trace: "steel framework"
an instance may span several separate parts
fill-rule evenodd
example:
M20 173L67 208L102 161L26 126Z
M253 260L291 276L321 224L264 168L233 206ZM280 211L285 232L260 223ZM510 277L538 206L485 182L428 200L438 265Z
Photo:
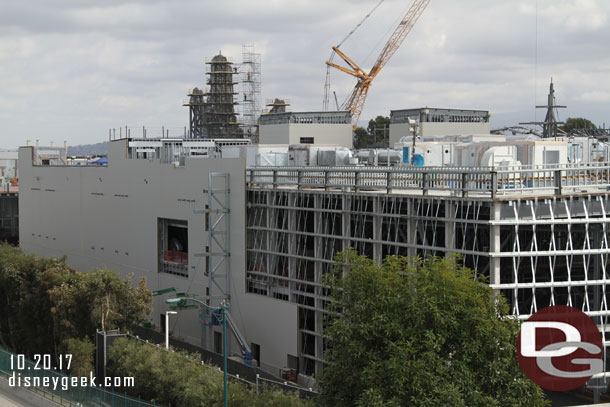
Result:
M508 300L512 314L523 319L542 307L555 304L570 305L581 309L594 318L607 345L608 300L606 290L609 260L608 231L610 216L608 182L603 185L597 167L589 167L588 180L578 176L576 167L547 170L552 175L550 180L540 176L541 168L508 174L489 170L445 169L428 170L428 177L438 183L434 189L422 190L421 168L419 184L413 184L414 171L391 169L335 169L311 168L249 169L247 173L247 291L298 304L299 353L300 371L306 374L314 374L323 368L323 353L327 343L322 329L327 293L321 277L334 265L334 255L348 247L379 261L388 255L418 256L459 254L464 265L473 269ZM539 190L547 182L551 187ZM578 182L578 189L568 186ZM464 174L469 181L463 184Z
M193 138L202 138L205 132L204 101L204 92L196 87L188 92L189 99L188 99L183 102L183 106L189 106L189 136Z
M242 63L240 67L240 78L242 93L241 109L243 126L245 136L253 139L256 143L258 139L258 119L262 110L261 101L261 55L255 52L254 45L244 45L242 48Z
M213 305L230 300L230 239L229 235L230 229L230 173L208 173L208 190L203 192L208 194L208 203L205 209L195 210L195 213L202 213L206 215L205 227L208 232L208 245L203 253L196 253L194 257L206 257L205 273L208 278L206 297L208 305ZM201 321L210 321L212 317L209 310L201 308ZM210 327L206 335L202 335L202 343L207 335L207 343L211 345L213 332ZM203 342L202 346L207 345Z

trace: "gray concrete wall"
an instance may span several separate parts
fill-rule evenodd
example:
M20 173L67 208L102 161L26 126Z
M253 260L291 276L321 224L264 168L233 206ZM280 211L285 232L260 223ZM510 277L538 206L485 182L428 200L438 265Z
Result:
M426 122L420 123L421 127L420 134L423 137L427 137L447 135L457 135L486 134L490 134L490 123L471 123L449 122ZM399 141L401 137L407 136L411 141L412 137L412 133L410 132L408 123L392 123L390 126L390 146L392 146Z
M312 124L294 123L287 123L283 124L260 125L260 135L259 139L261 144L300 144L300 137L314 137L314 144L321 144L336 145L344 147L352 148L352 128L351 124L328 124L316 123Z
M68 265L80 270L107 267L124 277L133 272L135 284L140 277L146 277L149 289L154 290L174 287L179 291L205 295L208 279L205 275L205 257L195 257L194 253L204 251L208 238L203 214L195 214L193 210L203 208L207 202L208 172L230 173L231 210L231 315L248 341L260 344L263 363L280 367L286 365L287 354L297 355L297 312L294 304L245 293L245 165L243 159L199 158L187 159L184 167L177 167L154 160L127 159L127 140L118 140L109 144L109 167L38 167L32 165L32 147L21 147L20 152L20 197L19 202L21 246L23 250L43 256L67 256ZM188 221L189 278L158 272L158 217ZM185 310L169 318L172 333L200 346L202 330L197 310ZM166 297L154 297L154 309L149 319L156 325L160 326L160 314L166 311ZM239 354L239 348L234 341L229 350Z

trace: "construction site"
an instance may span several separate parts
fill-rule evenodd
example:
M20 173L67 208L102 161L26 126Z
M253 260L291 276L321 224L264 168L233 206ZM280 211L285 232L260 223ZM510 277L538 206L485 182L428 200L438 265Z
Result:
M592 317L601 332L605 349L608 345L608 306L610 195L610 147L606 135L570 134L560 132L554 86L551 82L539 135L507 135L491 132L489 111L464 107L395 106L391 113L387 147L353 150L353 136L372 83L404 41L430 1L416 0L392 33L369 72L360 67L336 45L326 67L354 76L356 84L343 105L328 111L332 93L327 74L321 111L292 112L287 98L270 98L264 111L261 100L261 59L252 46L244 46L240 65L221 53L206 60L206 86L192 88L183 104L188 108L189 126L183 138L111 136L106 163L73 163L63 147L31 145L19 149L19 242L24 251L46 256L66 256L69 265L84 270L104 265L123 276L147 277L148 288L155 291L151 326L221 354L222 330L209 323L210 313L203 308L184 309L165 327L167 293L180 292L214 305L229 301L232 328L228 348L236 358L265 370L309 387L325 366L324 353L328 345L324 330L328 298L323 276L334 267L336 254L349 248L380 262L388 255L417 257L458 255L462 263L487 279L491 287L508 300L512 315L522 320L548 305L571 305Z

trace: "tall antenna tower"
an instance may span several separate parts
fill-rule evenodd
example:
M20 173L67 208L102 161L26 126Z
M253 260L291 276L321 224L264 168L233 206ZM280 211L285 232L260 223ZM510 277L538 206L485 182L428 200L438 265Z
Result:
M543 127L542 138L550 138L557 137L558 133L558 125L565 123L557 121L557 108L567 108L563 105L556 105L555 92L552 77L551 79L548 96L546 105L540 105L535 107L548 109L547 110L544 122L537 122L539 121L524 123L519 123L526 125L539 125Z
M242 63L240 67L240 78L242 94L239 97L241 108L244 136L251 138L254 142L258 142L258 120L261 110L261 58L260 54L255 52L254 45L242 45Z

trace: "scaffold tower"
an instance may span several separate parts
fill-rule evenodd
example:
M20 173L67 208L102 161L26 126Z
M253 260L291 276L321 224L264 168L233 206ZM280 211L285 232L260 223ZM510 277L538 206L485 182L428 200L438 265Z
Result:
M239 138L243 137L243 133L240 128L234 106L238 104L235 98L235 84L236 86L235 76L238 75L237 67L234 68L231 61L226 57L219 53L210 60L206 61L208 78L207 82L208 86L207 92L205 93L206 99L204 106L204 125L206 132L205 137L212 138Z
M195 88L189 91L188 96L190 98L183 102L183 106L189 106L189 137L196 138L200 138L204 137L204 95L203 91L195 87Z
M255 143L258 139L258 120L261 110L261 58L260 54L255 52L254 45L244 45L242 48L242 63L240 69L240 78L242 94L240 99L244 136L252 138Z

